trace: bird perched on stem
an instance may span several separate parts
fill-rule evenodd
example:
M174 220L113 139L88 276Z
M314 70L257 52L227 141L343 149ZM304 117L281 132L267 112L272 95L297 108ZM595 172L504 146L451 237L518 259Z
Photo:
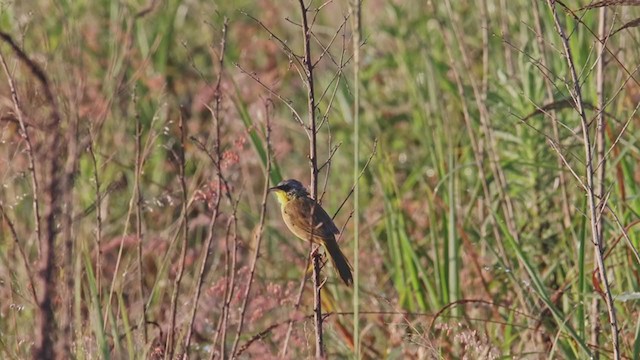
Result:
M334 267L347 286L351 285L353 281L351 270L351 266L345 256L340 249L336 240L336 236L340 232L329 215L326 212L315 200L310 197L308 192L300 182L294 179L281 181L277 186L268 189L274 192L281 206L281 210L284 221L291 232L299 238L303 240L310 240L315 243L323 245L331 258Z

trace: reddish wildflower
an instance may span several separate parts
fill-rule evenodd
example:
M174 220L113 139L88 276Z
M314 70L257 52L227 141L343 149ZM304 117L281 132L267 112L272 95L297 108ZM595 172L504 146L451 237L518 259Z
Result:
M238 163L240 159L239 155L235 152L230 150L227 150L223 152L222 157L222 162L221 167L222 169L226 169Z
M244 146L246 142L246 138L245 136L241 136L234 141L234 146L237 150L241 150L244 149Z
M218 191L218 187L220 186L221 193L222 192L228 191L224 183L219 184L217 180L214 180L204 185L199 189L195 191L194 196L194 201L198 202L202 202L206 203L209 209L213 209L214 206L218 199L219 194Z

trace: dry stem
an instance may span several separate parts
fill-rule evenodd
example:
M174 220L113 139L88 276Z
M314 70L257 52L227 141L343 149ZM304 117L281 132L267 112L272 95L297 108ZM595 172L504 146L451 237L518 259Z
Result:
M614 359L620 359L619 338L618 328L616 314L607 273L604 262L601 229L602 224L598 216L596 195L594 189L593 155L591 145L591 140L589 136L588 121L585 114L581 91L580 81L576 71L571 50L569 45L569 41L562 26L561 26L554 0L547 0L547 4L552 12L556 29L562 41L565 59L569 68L573 84L571 95L574 101L575 108L579 115L581 124L584 147L586 168L586 193L588 201L590 222L592 235L592 240L595 247L595 255L597 266L599 273L609 318L611 331L611 342Z

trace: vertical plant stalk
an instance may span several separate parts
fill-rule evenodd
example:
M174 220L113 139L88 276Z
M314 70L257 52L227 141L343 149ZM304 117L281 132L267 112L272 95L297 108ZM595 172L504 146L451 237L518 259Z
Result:
M148 338L146 326L147 325L146 312L146 305L144 287L144 278L142 256L142 244L143 240L142 227L142 196L140 186L140 179L142 172L142 129L141 119L137 110L137 100L135 91L134 89L133 104L135 111L135 127L136 125L135 142L136 152L134 189L136 201L136 230L138 273L138 288L141 304L141 317L139 326L142 330L144 344L146 345Z
M216 330L216 335L211 348L214 350L220 338L220 356L222 360L227 358L226 346L228 325L229 321L230 307L235 288L235 276L237 244L237 208L240 198L238 199L233 207L233 213L227 222L225 238L225 286L224 290L222 310ZM232 251L229 239L232 225L234 225L234 246ZM215 353L216 352L212 351L212 360Z
M171 309L166 348L165 349L165 359L174 359L175 343L177 303L182 283L182 279L184 274L185 263L188 244L188 229L189 231L187 189L185 177L185 168L186 164L185 157L185 139L186 131L184 122L184 118L181 113L179 124L180 136L180 151L177 155L179 164L179 178L182 196L182 243L179 263L174 285L171 301Z
M307 273L306 269L308 269L311 261L311 257L308 257L304 269L302 279L300 283L296 300L294 304L294 314L298 310L301 304L302 297L304 290L304 286L307 280ZM292 317L288 322L288 326L284 342L280 354L280 358L285 358L288 350L288 346L291 335L293 329L293 325L295 321Z
M596 136L597 169L596 182L594 191L596 197L606 205L606 200L604 199L606 170L605 125L604 110L606 105L606 101L604 91L605 47L607 34L606 23L606 17L607 9L606 6L599 9L598 32L597 51L598 55L596 70L597 115ZM594 347L594 359L599 359L599 336L600 332L599 309L599 301L598 297L593 297L591 307L591 318L592 322L591 335L591 343ZM598 255L603 253L604 247L602 243L604 233L602 223L602 216L597 216L597 226L598 236L601 240L594 249L594 256L597 260ZM595 266L594 272L598 270L598 266Z
M584 147L586 168L586 193L588 201L590 222L592 235L592 240L595 247L595 258L602 285L603 296L606 304L610 324L612 353L614 359L620 359L619 338L618 326L614 304L604 260L602 239L601 234L602 218L598 209L601 206L596 206L596 196L594 188L593 154L589 135L588 122L584 109L584 104L582 98L580 81L576 71L568 39L560 23L554 0L547 0L547 3L552 13L556 29L562 41L563 48L566 61L569 68L573 85L573 91L570 92L574 102L575 108L579 115L581 124Z
M475 163L481 183L484 196L483 203L488 212L494 235L502 260L509 269L513 266L509 257L499 225L500 220L496 212L492 210L492 201L494 197L491 193L489 182L489 175L485 169L486 157L488 153L491 172L495 180L500 183L499 179L504 178L495 147L491 129L486 118L488 114L479 89L473 76L469 77L478 109L484 109L480 113L482 130L486 135L488 141L481 140L474 128L472 117L467 100L470 96L466 93L461 74L455 65L459 57L455 56L451 44L455 43L440 24L439 29L442 35L448 57L454 66L451 67L458 92L464 120L472 149ZM497 187L502 211L507 223L514 226L508 226L509 234L518 241L518 233L515 229L515 219L512 218L507 205L511 200L504 188L506 180L501 185ZM450 3L445 2L450 15L463 62L463 72L470 73L470 61L466 55L466 51L462 42L462 38L455 24ZM527 305L524 293L520 287L516 287L515 292L521 304ZM513 273L509 271L509 276L513 277Z
M125 240L128 234L132 216L135 210L136 204L136 190L134 185L129 201L123 229L121 235L120 243L118 246L118 252L109 289L108 299L105 306L102 323L105 330L108 324L109 317L111 315L111 307L114 294L123 257ZM141 150L140 165L139 164L141 170L144 166L146 157L154 141L154 138L152 133L153 125L152 123L145 144ZM135 171L135 178L134 183L139 181L137 179L142 173ZM177 237L177 235L171 241L172 245Z
M572 227L572 217L567 186L567 182L561 158L557 158L559 186L561 191L561 196L563 216L563 224L566 229ZM533 2L534 21L535 29L537 33L536 42L540 55L540 63L543 69L548 69L547 51L543 41L543 34L542 19L540 15L537 1ZM553 138L556 143L560 143L560 138L558 125L558 121L555 110L551 109L547 112L550 116ZM546 101L549 105L555 102L553 88L548 76L544 76L545 80Z
M102 225L102 207L101 205L102 197L100 189L101 184L99 174L99 168L95 154L93 142L94 139L91 133L88 149L94 168L95 195L96 197L96 281L98 292L98 302L102 304Z
M25 140L29 165L28 169L30 174L32 191L32 203L37 245L38 251L40 255L41 237L40 212L39 208L38 189L38 184L36 175L35 158L32 143L28 133L15 83L8 68L4 55L0 51L0 60L10 88L15 113L18 120L21 132L21 137ZM26 254L19 241L13 224L9 219L1 203L0 204L0 211L9 227L15 242L21 254L29 281L34 303L38 302L35 285L32 274Z
M255 239L254 243L255 249L251 259L249 277L247 281L247 285L244 293L242 297L242 303L240 309L240 317L233 344L231 350L231 358L235 358L240 336L243 330L245 316L255 273L257 261L260 253L260 246L262 241L264 226L266 215L266 207L270 184L269 182L270 176L272 158L271 139L271 128L270 117L267 110L265 136L267 157L265 171L265 186L264 186L261 206L260 217L258 228L255 232Z
M309 137L309 156L311 171L311 192L313 200L317 200L318 190L317 137L317 132L315 116L315 110L316 106L315 102L314 81L313 73L314 67L311 57L310 40L311 42L311 30L309 26L307 15L308 9L305 5L303 0L299 0L302 22L302 27L304 46L304 57L303 61L307 90L307 100L310 132ZM322 306L320 296L321 291L320 272L321 262L317 253L317 248L316 246L311 255L313 259L314 299L314 322L315 336L316 358L320 358L324 357ZM310 216L312 220L315 209L315 205L312 209ZM309 239L313 239L313 226Z
M353 164L354 175L353 196L354 230L353 234L354 240L354 274L353 297L353 316L354 358L360 359L360 348L359 293L359 227L360 223L359 196L359 165L360 115L360 97L359 93L360 85L360 49L362 25L361 22L361 0L355 0L351 10L353 17L353 49L354 71L354 82L353 86L354 96L354 113L353 117L354 121L354 166Z
M193 332L193 325L204 279L204 274L211 249L215 226L218 218L220 201L220 195L218 195L214 203L213 210L209 224L207 237L205 241L203 252L203 258L201 261L200 268L198 273L197 284L195 289L194 302L191 311L188 328L187 336L185 342L185 349L183 359L186 360L189 358L189 349ZM211 357L209 358L213 359L215 352L212 348ZM214 348L217 340L213 342Z
M217 195L215 200L209 225L207 237L205 241L201 263L196 283L193 305L191 311L185 343L184 360L189 359L189 349L193 332L193 325L196 314L202 286L204 279L204 274L210 251L213 238L215 225L218 217L222 189L221 170L220 163L221 159L220 146L220 125L219 112L221 100L221 96L220 89L224 66L224 55L226 47L226 37L228 24L228 20L225 16L223 23L222 36L220 47L218 77L215 88L215 108L213 114L214 119L216 122L216 142L215 149L216 151L217 167L214 163L214 168L216 168L218 180L217 183ZM216 352L212 351L212 355Z
M235 287L238 243L237 239L238 235L237 228L237 211L241 197L239 195L235 202L232 200L228 185L225 181L226 190L225 193L230 204L232 204L232 212L228 219L225 238L225 285L224 290L222 311L218 322L218 326L216 330L216 335L212 347L214 350L219 338L220 340L220 355L222 359L227 359L226 344L227 334L231 304L234 295ZM232 225L233 227L233 238L232 242L229 241ZM218 147L218 160L220 160L220 153ZM224 177L220 175L220 179L224 181ZM215 352L212 351L211 355L214 356ZM218 169L222 175L221 168ZM235 350L231 351L233 356Z
M30 175L32 191L32 204L38 252L39 255L41 252L41 243L42 239L41 232L41 222L38 192L38 183L36 173L35 157L31 139L25 123L19 96L12 76L11 75L3 54L0 52L0 60L8 82L10 88L12 100L16 117L17 117L20 128L20 135L25 141L29 163L28 171Z
M508 20L509 14L507 10L508 8L506 0L499 0L499 7L502 11L500 18L500 27L503 37L509 37L509 25ZM515 76L515 69L514 58L510 47L504 47L505 62L507 67L507 72L509 76Z
M497 149L497 143L493 129L490 123L490 116L482 95L480 89L474 76L469 76L469 80L480 116L480 123L482 130L485 135L487 144L486 151L489 158L489 164L497 184L502 209L510 235L518 242L520 241L519 232L515 220L515 214L513 202L508 191L509 186L501 164ZM454 35L458 46L464 68L470 75L472 66L468 51L465 47L464 37L460 28L459 20L456 15L452 7L450 0L445 0L444 2L450 18Z
M9 215L7 214L2 202L0 200L0 217L2 217L9 228L11 234L13 239L22 259L29 282L28 286L30 289L31 294L33 298L33 302L36 303L38 302L35 285L31 269L25 252L21 244L14 226L13 222L9 219Z
M54 340L57 335L54 312L53 300L56 296L56 284L54 280L55 252L55 241L57 233L56 218L61 212L60 199L64 197L65 188L59 171L62 167L61 161L63 157L63 138L60 130L61 120L59 110L48 79L45 73L13 40L9 34L0 31L0 38L11 47L16 55L29 69L41 85L46 99L50 107L50 121L44 124L44 128L49 132L43 142L43 164L42 168L44 212L42 217L40 257L38 267L37 278L41 296L38 300L38 307L36 316L35 341L33 348L33 359L55 358ZM37 192L41 189L37 188L33 192Z
M303 61L306 80L307 92L307 108L309 119L309 125L310 131L309 136L310 144L309 153L309 158L311 166L311 192L313 199L317 199L317 193L318 189L317 180L318 176L317 153L317 133L315 117L315 94L314 90L313 63L311 59L311 51L310 47L311 35L311 30L308 23L307 14L308 9L306 7L303 0L299 0L301 10L303 38L304 42L304 57Z

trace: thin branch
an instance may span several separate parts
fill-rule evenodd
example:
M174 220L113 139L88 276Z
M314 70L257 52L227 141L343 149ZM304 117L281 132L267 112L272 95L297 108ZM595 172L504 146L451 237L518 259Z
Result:
M355 193L353 201L353 209L344 225L344 227L355 212L354 227L354 259L354 290L352 299L354 315L353 314L354 358L361 358L360 321L360 240L360 199L359 182L362 175L374 156L377 146L377 137L374 141L374 146L371 154L359 175L357 172L360 159L360 93L361 51L362 23L361 19L362 15L362 0L355 0L349 4L353 18L352 17L354 72L354 89L353 120L354 127L353 131L354 141L353 147L354 151L353 159L354 183L350 192L347 196L347 200L353 192ZM334 219L344 204L344 201L334 214ZM340 237L342 237L344 230L341 231ZM343 33L343 43L346 36Z
M451 64L452 73L454 77L462 111L463 118L470 142L475 163L482 186L484 207L488 209L492 209L492 203L493 196L489 189L489 178L485 168L485 141L481 141L472 122L471 111L467 102L468 95L467 95L461 74L457 67L456 62L459 57L454 55L452 47L453 41L445 30L443 24L438 22L438 29L444 41L446 53ZM500 257L508 268L512 268L504 243L502 234L499 230L497 215L493 210L488 211L490 216L489 220L492 226L495 241L498 245L498 250ZM518 297L523 303L522 297L519 293ZM519 291L517 287L515 291Z
M337 151L340 147L342 143L339 143L333 147L330 152L329 156L325 162L321 165L319 166L318 170L319 172L323 170L325 166L329 166L333 157Z
M141 301L141 317L139 322L142 332L144 344L146 344L148 340L147 328L146 305L144 287L144 275L142 257L142 245L143 241L142 224L142 210L143 202L140 181L143 172L142 145L142 122L137 107L137 94L134 88L133 99L133 104L135 116L135 173L134 183L135 203L136 240L137 240L136 252L137 259L138 291Z
M633 222L625 227L622 224L619 218L608 204L606 204L606 208L610 211L609 212L613 217L615 221L621 232L621 235L618 237L623 237L634 256L638 265L640 265L640 252L635 247L633 243L628 234L628 229L640 220ZM611 245L609 250L605 254L605 258L611 252L614 246L617 241Z
M368 159L355 180L349 192L345 198L332 217L332 219L336 219L335 218L354 192L357 186L357 184L360 179L361 178L371 162L374 156L376 155L378 139L376 138L374 141L373 147Z
M175 327L177 308L177 304L184 272L188 242L189 223L188 220L188 202L187 187L185 177L185 169L186 165L185 154L186 150L185 146L186 132L183 115L181 114L179 123L180 139L180 150L177 155L180 186L181 190L182 199L182 222L181 226L182 230L182 240L181 251L179 259L178 271L175 278L173 291L171 299L169 324L167 342L165 349L165 359L173 359L175 350Z
M605 117L604 112L606 100L604 92L605 62L605 42L597 42L597 47L598 57L596 63L596 81L597 103L599 110L597 114L596 137L596 161L599 161L597 168L596 182L594 191L594 195L601 200L601 204L607 205L607 201L603 198L605 190L606 170ZM591 319L592 323L591 330L591 343L599 347L600 330L599 309L599 298L593 297L591 305ZM606 36L606 8L602 8L599 12L598 36L601 38ZM599 238L604 240L604 228L601 216L598 216L596 223ZM602 254L604 246L600 242L600 246L595 248L594 256L597 257ZM596 350L594 354L594 358L598 359L599 355ZM598 266L596 265L594 271L597 271Z
M302 127L309 136L309 130L304 124L302 118L297 111L292 105L290 100L286 99L261 81L254 73L249 72L243 68L237 63L234 65L243 73L249 76L266 90L273 96L280 100L283 104L289 108L294 116L294 118Z
M563 216L563 226L568 229L571 225L571 219L572 217L571 210L567 188L565 175L561 168L562 164L558 157L557 161L558 169L558 175L559 185L561 192L561 200ZM541 54L540 62L543 67L548 69L547 62L547 52L543 42L542 31L542 20L539 11L538 2L534 1L533 6L536 30L536 37L538 50ZM558 124L559 121L554 110L549 113L550 117L554 141L558 143L560 138ZM553 81L547 77L547 81L545 81L545 87L547 102L552 103L554 102L554 97L553 88L555 85Z
M57 293L54 278L54 268L56 256L55 241L58 229L56 219L60 214L61 207L60 200L67 192L67 185L70 183L61 178L58 170L62 168L63 150L64 142L60 132L61 119L56 100L45 72L17 45L9 34L0 31L0 39L9 45L21 62L25 64L41 85L46 99L51 109L50 116L50 122L44 126L51 131L44 143L44 157L43 176L44 182L43 191L44 209L42 228L42 236L39 265L37 274L39 285L42 289L38 304L35 342L33 348L33 358L55 358L56 354L53 344L55 324L54 306L53 301Z
M35 284L30 266L25 252L21 244L13 223L10 219L4 208L3 204L0 200L0 214L9 228L11 234L15 244L19 252L24 265L28 280L29 284L29 289L33 298L34 303L38 303Z
M554 3L561 6L570 16L581 25L595 38L600 42L604 44L604 39L599 38L597 34L586 24L584 23L582 19L586 14L586 12L581 16L577 16L574 11L567 6L560 0L556 0ZM640 81L632 76L632 73L628 70L624 64L605 43L605 49L611 57L617 64L626 74L627 76L631 76L633 81L636 85L640 86Z
M118 278L124 251L124 243L126 238L129 233L129 228L132 215L134 211L136 198L135 189L132 189L131 197L130 197L126 216L123 222L124 224L120 243L118 246L118 253L116 258L116 262L110 286L108 300L105 307L103 317L103 325L105 330L108 323L107 321L111 312L112 300ZM141 152L140 168L144 167L147 157L150 153L155 142L159 136L152 131L155 120L155 116L149 127L149 131L146 137L144 145ZM174 242L178 235L177 232L170 242L168 249L172 248ZM126 186L126 178L125 181L121 184L114 182L114 187ZM134 174L134 176L141 176L141 174ZM168 251L164 255L166 258ZM149 299L146 304L149 305ZM159 277L155 280L158 281Z
M614 359L620 359L619 337L619 333L615 309L603 256L603 247L600 229L601 225L597 222L596 197L594 190L593 156L591 146L591 141L589 135L588 122L583 107L581 89L579 81L574 64L573 57L569 44L569 41L561 24L559 18L554 0L547 0L547 3L552 13L556 29L562 41L565 57L573 82L573 88L572 95L575 100L575 110L579 113L582 129L586 166L586 179L587 190L586 194L588 199L591 229L595 251L596 261L601 281L603 286L604 296L609 316L613 354Z
M286 42L281 39L276 35L266 26L259 20L244 11L240 11L240 13L248 17L255 22L266 31L270 34L270 36L276 40L280 45L283 50L289 57L289 58L294 60L299 66L303 67L303 63L301 62L302 56L297 55L293 51L286 43Z
M302 300L302 296L304 292L305 284L308 278L306 269L308 269L311 262L311 257L307 257L306 263L304 267L303 275L299 286L297 295L296 300L294 303L294 314L299 309ZM291 335L293 327L294 319L290 319L288 322L288 326L283 345L281 349L280 358L286 358L288 347L289 342Z
M29 167L28 168L31 180L32 194L32 204L34 221L38 252L40 255L41 249L41 243L42 239L41 232L41 226L38 191L38 183L36 173L35 157L33 147L25 121L20 101L14 81L9 70L3 54L0 51L0 59L4 71L11 91L12 100L17 119L20 126L20 134L24 139L26 144L29 163Z
M346 24L350 16L345 16L342 23L341 23L331 39L328 45L324 46L314 33L311 34L312 36L323 50L316 60L312 66L315 68L320 61L322 60L325 55L328 55L336 67L341 68L341 67L333 58L333 57L329 51L333 43L337 37L340 32Z
M302 34L304 42L304 58L303 62L305 69L307 92L307 107L310 131L309 138L309 156L311 176L311 194L313 199L317 201L318 197L318 174L317 151L317 131L315 115L316 108L313 70L314 70L310 47L311 29L309 26L307 15L308 10L304 3L304 0L299 0L302 23ZM324 353L323 333L322 318L322 306L320 298L320 256L316 250L312 250L313 266L314 294L314 308L315 350L316 358L324 358ZM315 204L312 208L309 220L312 224L315 208ZM309 236L310 244L313 244L313 227Z
M236 355L236 351L243 328L246 310L248 304L257 262L260 254L260 247L263 236L263 232L266 215L266 204L270 186L269 182L270 176L272 158L271 157L272 152L271 147L271 129L270 118L267 111L266 122L266 143L267 161L265 171L265 187L264 185L261 207L260 218L258 228L255 232L255 238L254 243L255 249L251 260L250 267L249 277L247 281L247 285L244 293L242 297L242 304L240 308L240 318L232 348L230 353L233 359Z
M218 172L217 190L213 210L209 224L207 236L202 253L202 258L195 289L194 299L188 324L187 335L185 341L185 349L183 359L187 360L189 356L190 345L193 332L193 326L196 314L202 287L206 265L211 249L215 226L218 215L220 203L222 187L222 183L220 179L221 167L215 166ZM216 130L216 137L217 163L219 164L222 156L220 152L220 123L219 114L221 99L221 84L224 71L224 56L226 48L226 39L228 24L228 19L225 17L223 21L222 34L220 42L220 53L218 61L218 76L215 88L215 108L213 117L216 122L215 128Z
M96 208L96 272L95 272L98 291L98 299L101 304L102 302L102 247L102 228L103 224L102 213L102 207L99 205ZM100 183L99 169L93 145L94 139L90 130L89 138L88 150L94 169L94 176L96 203L100 205L102 196L100 191L101 181Z
M231 232L231 228L234 222L238 202L234 207L234 215L228 219L225 234L225 284L223 299L223 304L221 313L216 330L216 335L212 344L212 349L215 349L220 339L220 355L221 359L227 359L226 348L226 340L231 297L232 298L234 281L231 280L230 277L235 277L235 263L232 267L231 252L229 244L229 239ZM215 351L212 351L210 359L214 358ZM237 237L237 228L234 235Z

